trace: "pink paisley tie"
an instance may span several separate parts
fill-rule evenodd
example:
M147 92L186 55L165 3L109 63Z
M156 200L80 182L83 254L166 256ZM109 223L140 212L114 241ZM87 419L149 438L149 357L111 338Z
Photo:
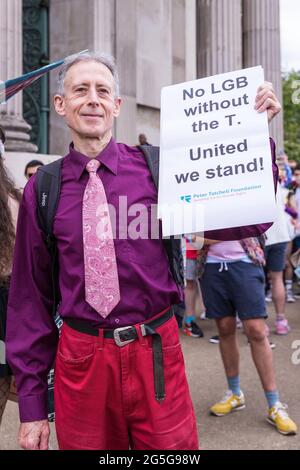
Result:
M97 174L97 170L101 163L97 160L93 159L89 161L86 167L89 174L89 179L85 189L83 200L83 238L85 281L85 299L103 318L107 317L120 300L119 282L112 230L105 190L101 180Z

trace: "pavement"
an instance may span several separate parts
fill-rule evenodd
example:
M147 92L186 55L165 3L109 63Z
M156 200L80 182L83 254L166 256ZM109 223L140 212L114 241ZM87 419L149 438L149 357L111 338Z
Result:
M251 353L245 336L240 329L238 333L240 346L241 372L241 384L246 400L246 408L236 413L220 418L209 415L209 407L221 398L226 390L226 383L218 346L209 342L209 338L217 332L213 321L198 321L205 334L204 338L191 338L181 335L187 373L196 414L201 449L218 450L300 450L300 434L293 436L284 436L280 434L266 422L267 408L265 399L260 382L251 358ZM277 345L273 351L277 382L282 402L288 403L290 416L300 427L300 299L294 304L287 304L287 315L292 331L285 337L274 335L274 309L268 304L269 317L267 321L271 331L270 339ZM19 425L17 405L12 402L8 402L4 415L0 431L0 450L12 450L19 449L16 438ZM51 423L51 439L50 444L52 449L57 449L57 445L54 427Z

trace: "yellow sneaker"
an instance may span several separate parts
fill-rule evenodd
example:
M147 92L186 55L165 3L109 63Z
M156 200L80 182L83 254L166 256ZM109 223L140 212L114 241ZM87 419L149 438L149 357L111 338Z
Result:
M238 411L245 408L245 401L243 393L241 392L240 396L234 395L230 389L226 393L225 397L219 402L212 406L210 409L211 414L215 415L216 416L224 416L232 412L233 411Z
M271 424L276 427L276 428L281 434L288 435L293 435L297 434L297 425L289 417L287 410L287 405L280 403L282 402L277 402L273 407L269 409L269 414L266 420Z

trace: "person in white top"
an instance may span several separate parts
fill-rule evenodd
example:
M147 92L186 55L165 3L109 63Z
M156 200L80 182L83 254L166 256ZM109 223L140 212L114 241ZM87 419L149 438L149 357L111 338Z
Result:
M286 262L286 253L287 245L290 240L287 223L284 210L285 201L283 192L279 183L278 182L277 189L276 203L277 207L277 214L276 219L271 227L266 233L265 251L266 267L271 285L272 297L274 303L276 314L276 324L275 322L276 333L280 335L285 335L291 330L285 315L285 303L286 297L283 279L283 273Z
M4 166L4 150L5 136L4 132L0 127L0 424L9 394L12 374L9 366L6 361L5 352L6 313L7 307L8 292L10 275L12 270L12 263L16 223L18 214L19 202L21 198L20 192L15 188L13 183L8 175Z
M296 250L300 248L300 164L297 164L297 165L294 170L294 178L296 186L295 193L295 198L298 212L298 216L296 230L296 236L294 240L293 247L294 251L298 251Z

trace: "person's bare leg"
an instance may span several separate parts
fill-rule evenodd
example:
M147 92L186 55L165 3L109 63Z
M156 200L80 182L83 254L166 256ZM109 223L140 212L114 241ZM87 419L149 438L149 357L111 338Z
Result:
M276 313L277 319L279 315L283 320L285 317L285 289L283 279L283 273L281 272L274 272L270 271L269 276L271 281L272 289L272 297Z
M183 333L191 337L200 338L204 336L203 332L196 322L195 320L196 316L196 300L198 292L197 280L186 280L185 297L185 311L183 327L184 325Z
M198 281L195 281L196 285L196 303L195 301L196 308L196 312L200 312L202 314L204 311L205 313L205 308L202 294Z
M293 293L293 284L294 268L291 263L290 261L290 257L292 253L292 247L293 245L291 240L287 245L286 254L286 260L284 276L285 284L286 295L287 301L291 302L295 301Z
M286 281L288 280L292 281L294 273L294 269L290 261L290 257L292 253L292 241L288 242L286 252L286 259L285 272L285 276L284 276Z
M197 285L195 280L188 280L186 281L185 294L185 316L191 316L195 315L196 293L197 295Z
M237 340L236 329L236 318L229 316L221 319L216 320L219 336L219 346L225 370L227 377L235 377L239 375L239 349Z
M244 321L244 329L250 343L251 347L252 356L262 384L268 404L269 411L267 420L278 429L277 430L283 434L289 434L293 435L297 433L297 426L288 416L280 401L280 397L276 385L272 353L266 334L265 322L264 319L254 319ZM283 410L284 415L281 414Z
M272 352L270 346L266 333L265 320L263 319L251 319L243 321L244 329L249 341L253 360L260 378L263 388L265 392L276 390L276 386Z

